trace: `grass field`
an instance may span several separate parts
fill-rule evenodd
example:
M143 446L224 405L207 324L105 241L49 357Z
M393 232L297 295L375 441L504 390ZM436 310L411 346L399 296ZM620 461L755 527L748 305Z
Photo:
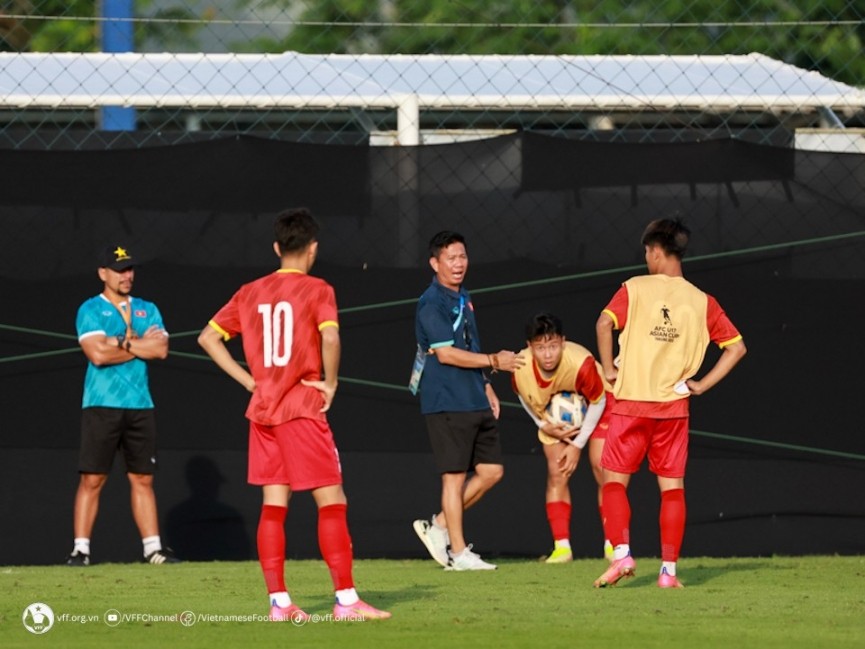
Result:
M431 561L364 560L355 563L355 578L362 598L393 612L392 620L360 623L312 621L303 626L265 622L267 603L257 562L218 563L186 563L174 566L104 564L78 570L62 566L0 567L0 647L76 647L92 649L123 647L173 647L219 649L245 647L448 648L472 646L511 647L609 647L681 649L865 648L865 557L775 557L771 558L685 558L679 564L685 590L661 590L656 587L657 559L639 559L637 576L615 588L596 590L590 586L604 568L603 560L582 560L554 567L527 560L500 560L498 572L455 573L442 571ZM328 615L332 606L329 574L322 561L289 561L288 582L293 598L310 614ZM26 629L22 619L25 609L37 601L49 605L56 619L50 631L36 635ZM193 624L185 627L178 619L181 612L192 611ZM104 614L114 608L119 624L108 626Z

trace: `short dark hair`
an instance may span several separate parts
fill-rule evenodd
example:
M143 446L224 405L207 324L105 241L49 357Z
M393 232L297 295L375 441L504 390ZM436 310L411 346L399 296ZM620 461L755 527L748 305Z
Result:
M564 336L562 320L554 314L547 312L542 312L533 316L525 326L526 340L531 341L537 338L544 338L554 336Z
M439 232L432 237L429 243L429 248L430 258L438 258L440 251L454 243L462 243L465 247L465 238L460 233L452 231L447 230Z
M305 207L286 209L277 215L274 224L274 236L281 254L301 251L308 246L311 242L316 241L320 228L318 223L310 211Z
M689 242L690 230L678 219L658 219L649 223L642 235L641 243L645 246L659 245L668 256L672 255L681 260L684 256Z

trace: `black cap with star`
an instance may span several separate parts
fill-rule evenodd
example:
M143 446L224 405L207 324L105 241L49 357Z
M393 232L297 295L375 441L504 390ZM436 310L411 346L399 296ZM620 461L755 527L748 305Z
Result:
M105 249L100 260L100 267L108 268L119 272L127 269L133 267L135 263L128 249L119 245L115 245Z

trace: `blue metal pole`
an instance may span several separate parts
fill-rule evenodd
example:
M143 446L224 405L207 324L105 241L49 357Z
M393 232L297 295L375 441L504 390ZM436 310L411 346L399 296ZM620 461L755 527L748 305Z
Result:
M133 15L133 0L101 0L99 4L102 20L100 21L102 50L107 53L134 52ZM136 127L136 109L131 107L108 106L101 108L101 129L107 131L134 131Z

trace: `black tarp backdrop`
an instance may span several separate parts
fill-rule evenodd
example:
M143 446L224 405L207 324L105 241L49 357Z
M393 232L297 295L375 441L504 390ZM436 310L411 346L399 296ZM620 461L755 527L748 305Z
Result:
M7 564L55 563L69 551L84 359L74 338L74 314L81 301L101 289L93 267L93 252L107 241L123 240L143 259L134 293L159 303L172 334L172 356L151 368L161 447L157 487L163 536L181 555L194 560L252 558L259 505L259 491L245 484L245 393L199 354L194 336L239 284L275 268L270 231L273 213L286 205L307 204L323 221L321 259L314 271L336 286L343 339L342 384L331 417L343 460L355 550L362 557L424 556L409 523L436 510L439 488L417 404L404 388L413 354L413 301L431 279L422 247L434 231L447 226L467 234L472 265L466 285L473 291L485 350L521 347L523 321L541 308L561 313L571 338L594 348L594 320L619 283L642 268L639 234L647 219L679 212L693 229L693 261L686 261L686 276L717 297L744 333L750 354L725 382L693 403L685 556L862 552L865 547L865 444L856 410L865 345L858 333L865 276L861 156L807 153L728 142L684 145L594 145L521 134L488 141L400 150L265 143L246 138L133 151L73 152L0 152L4 191L0 201L0 482L0 555ZM507 461L505 479L466 519L470 539L483 554L538 556L550 549L543 504L544 465L533 430L522 411L507 404L500 424ZM105 493L92 544L97 561L135 561L140 547L128 507L128 488L118 462ZM573 481L573 540L578 555L598 556L602 537L590 471L581 465ZM657 488L645 469L633 479L633 543L638 554L657 555ZM318 557L311 498L299 493L289 515L289 556ZM504 402L514 403L506 376L493 382ZM682 183L656 173L660 166L683 171ZM110 180L87 179L81 169L111 171ZM561 170L578 167L580 183ZM700 176L686 177L699 160Z

